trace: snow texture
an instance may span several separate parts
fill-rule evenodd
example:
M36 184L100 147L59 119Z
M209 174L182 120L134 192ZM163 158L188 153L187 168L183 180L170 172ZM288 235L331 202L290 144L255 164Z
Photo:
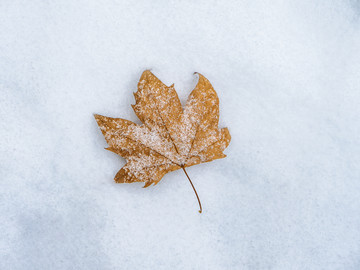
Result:
M84 0L33 1L3 0L0 4L0 245L0 269L161 269L360 269L360 21L360 4L354 0L286 1L147 1ZM93 117L94 113L127 119L139 123L130 105L134 103L134 93L141 73L148 68L167 85L174 83L183 103L198 80L192 72L200 72L210 80L220 99L220 127L228 127L233 139L225 152L227 158L192 167L188 170L202 201L204 212L199 215L196 198L182 170L168 173L157 186L142 189L143 183L117 184L113 182L114 175L125 163L124 159L104 149L106 143Z

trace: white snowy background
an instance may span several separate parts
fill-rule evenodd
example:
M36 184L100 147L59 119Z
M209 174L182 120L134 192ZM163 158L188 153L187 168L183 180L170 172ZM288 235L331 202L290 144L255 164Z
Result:
M299 1L139 1L92 0L31 1L1 0L0 8L0 269L211 269L360 269L360 2L347 0ZM169 172L157 186L142 190L142 184L114 184L113 177L125 162L122 158L104 149L106 143L93 117L94 113L123 118L138 122L131 106L139 77L144 69L150 69L166 84L174 83L183 103L197 82L195 71L203 74L211 81L220 99L220 127L228 127L233 140L226 151L228 158L188 168L203 203L204 212L199 214L196 198L183 171Z

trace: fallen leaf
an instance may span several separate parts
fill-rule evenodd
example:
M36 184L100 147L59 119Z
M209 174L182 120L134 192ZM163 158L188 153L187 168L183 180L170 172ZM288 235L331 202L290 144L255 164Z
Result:
M145 187L158 183L166 173L179 169L183 169L195 192L199 203L201 214L202 208L198 195L185 169L187 167L225 157L223 151L229 144L231 137L227 128L218 129L219 113L219 101L216 93L209 81L203 76L197 73L199 77L198 83L188 98L186 105L183 109L173 84L169 87L164 84L153 74L147 69L142 75L138 84L138 91L134 93L136 103L132 106L136 114L144 125L139 125L124 119L107 117L99 115L95 115L96 120L109 146L107 149L125 158L127 162L115 176L115 182L120 183L145 182Z

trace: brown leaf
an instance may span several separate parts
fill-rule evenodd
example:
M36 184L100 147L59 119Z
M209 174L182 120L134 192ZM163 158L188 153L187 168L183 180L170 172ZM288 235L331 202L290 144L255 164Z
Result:
M231 139L228 128L218 129L219 111L219 101L216 93L209 81L199 73L199 80L195 88L191 93L183 110L181 104L173 85L169 87L164 84L147 69L142 75L138 84L138 91L134 94L136 103L132 106L136 114L144 125L139 125L127 120L119 118L112 118L99 115L95 115L98 124L109 146L107 149L125 158L127 162L115 176L115 181L119 183L145 182L145 187L158 183L166 173L182 168L188 177L185 168L194 165L226 157L223 151L228 145Z

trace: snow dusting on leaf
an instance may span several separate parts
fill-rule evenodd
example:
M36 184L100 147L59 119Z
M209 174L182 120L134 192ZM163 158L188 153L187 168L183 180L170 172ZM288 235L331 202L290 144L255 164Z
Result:
M128 163L115 175L115 181L119 183L145 182L145 187L158 183L166 173L179 169L225 157L223 151L228 145L231 138L227 128L218 129L219 111L219 101L216 93L209 81L199 73L199 80L195 88L190 95L184 109L173 86L168 87L149 71L145 70L138 83L138 90L134 95L136 103L132 106L138 118L142 121L144 125L138 125L128 120L95 115L96 120L109 146L107 149L125 158Z

